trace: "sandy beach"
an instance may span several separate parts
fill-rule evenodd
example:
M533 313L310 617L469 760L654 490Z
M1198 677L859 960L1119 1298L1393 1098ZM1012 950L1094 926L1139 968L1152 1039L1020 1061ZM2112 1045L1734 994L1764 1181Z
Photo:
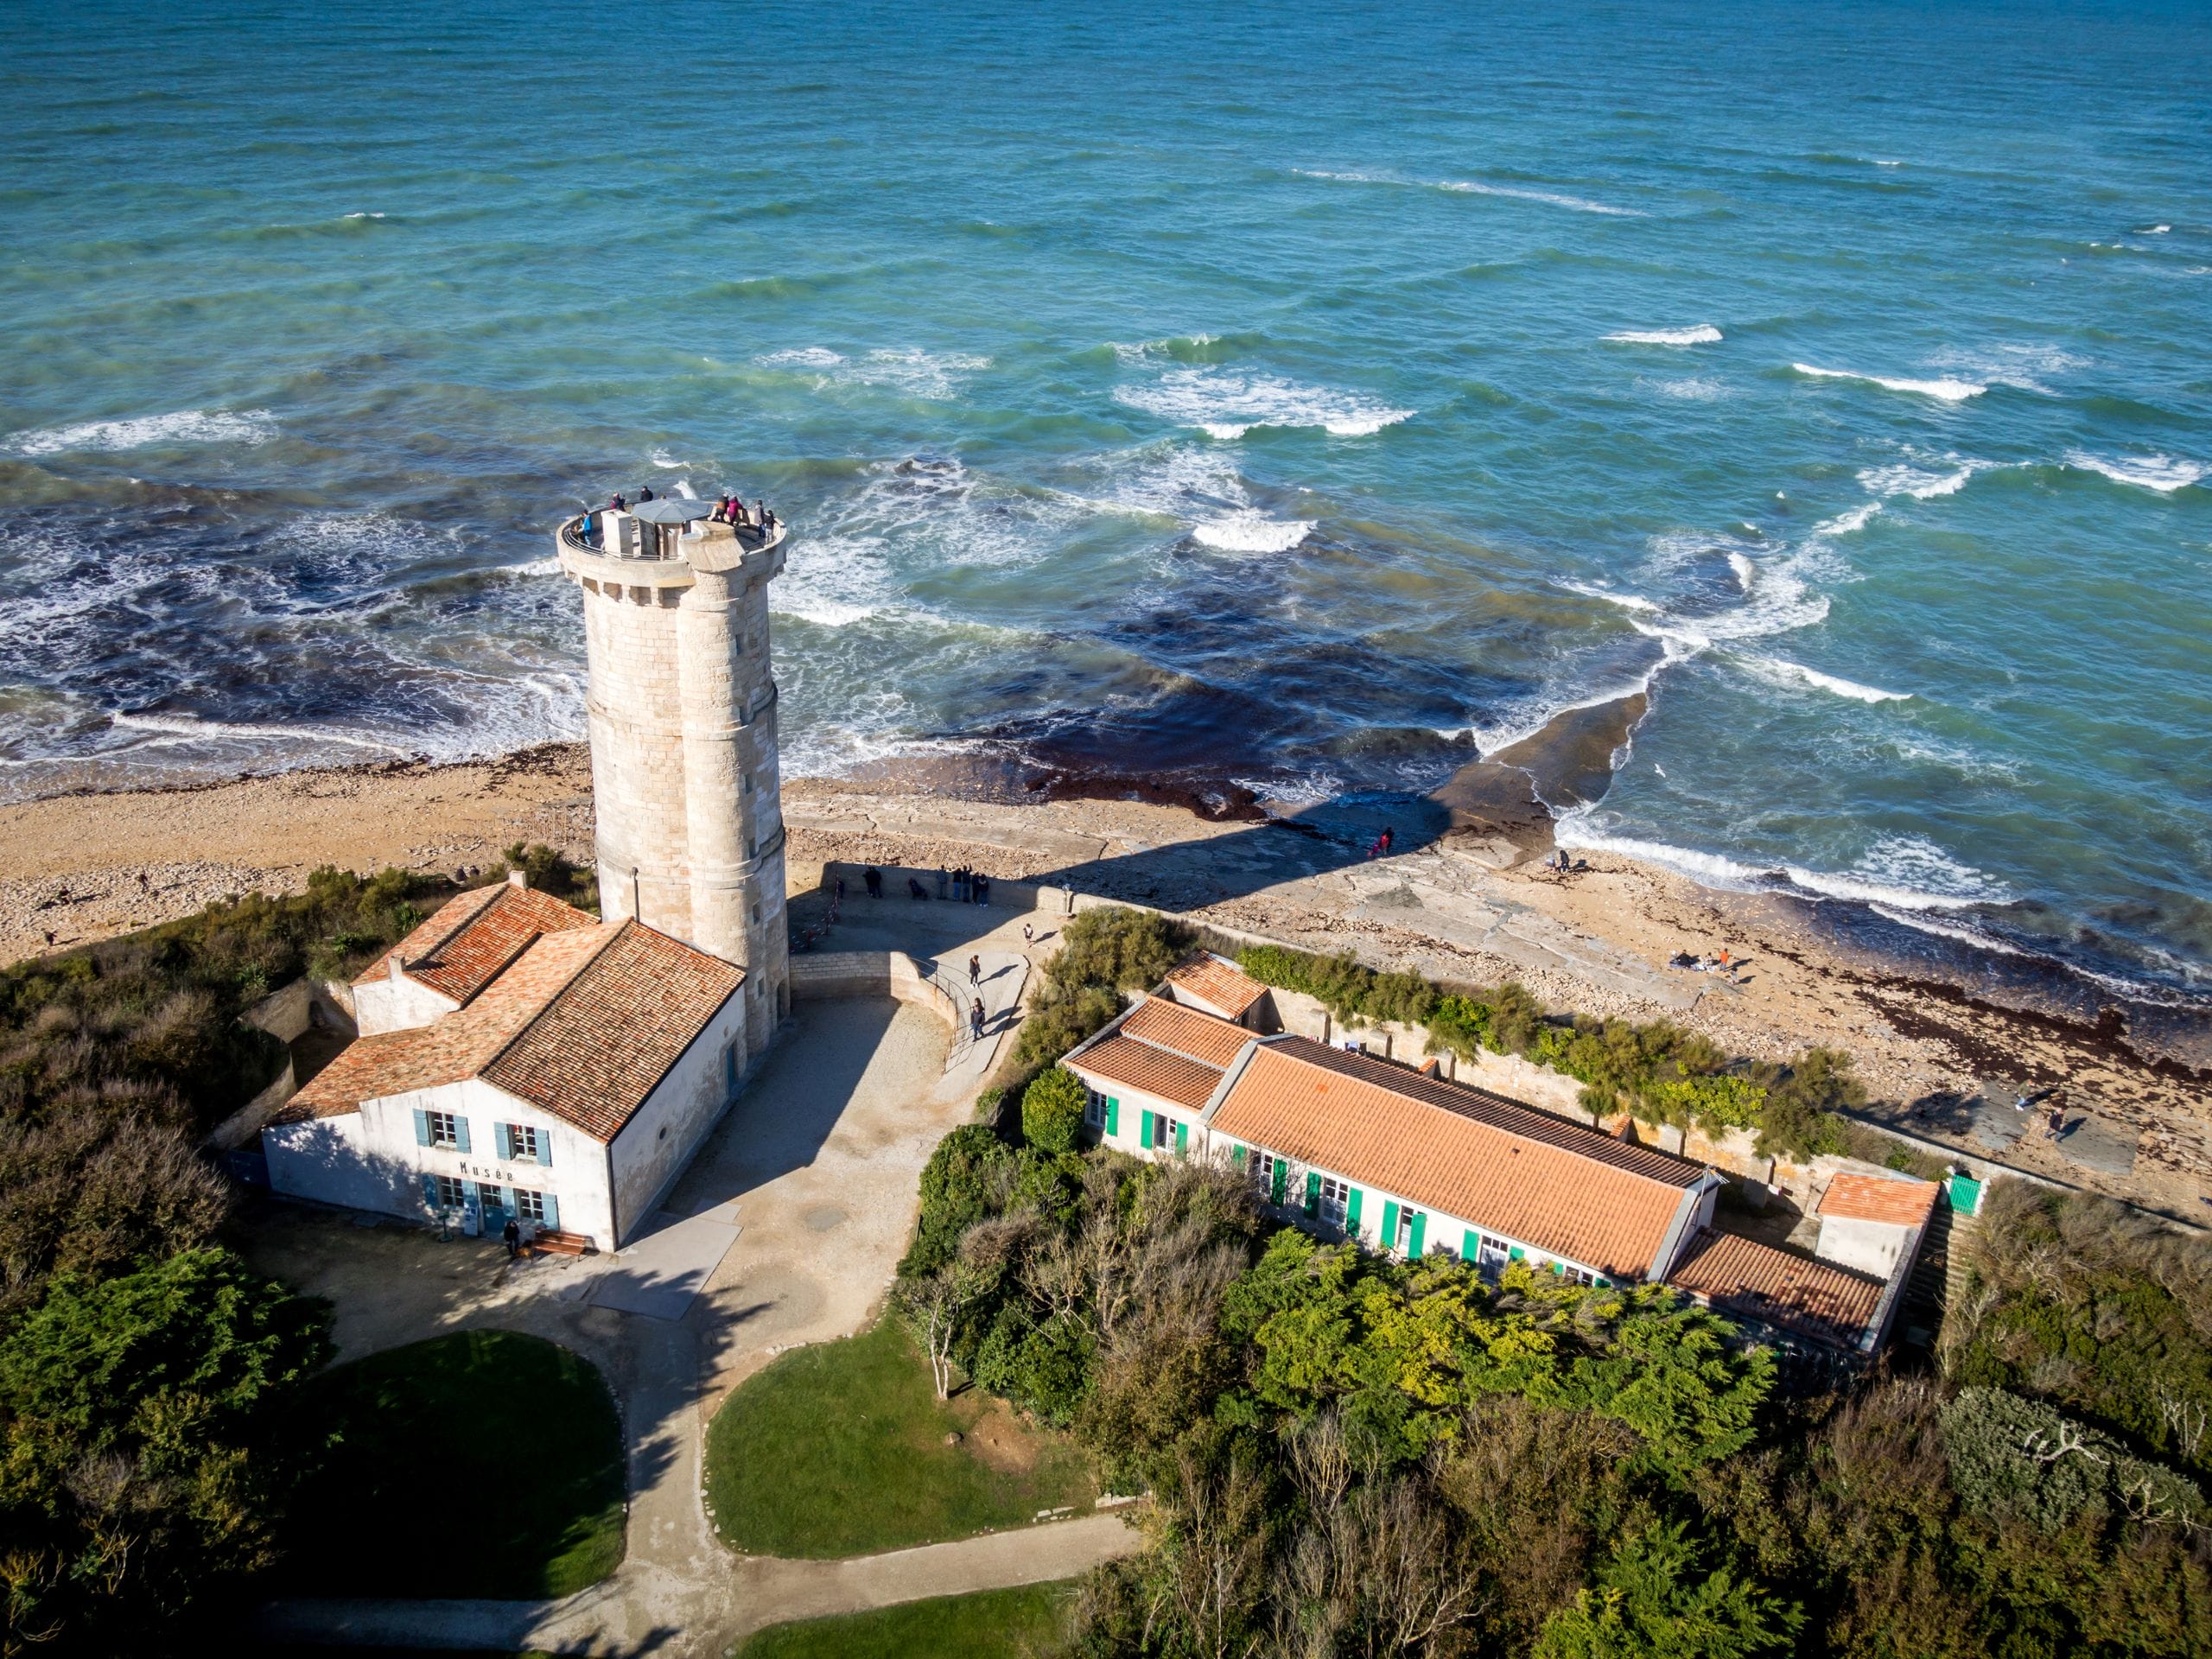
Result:
M2115 1014L2093 1025L1998 1005L1961 987L1905 975L1837 939L1801 901L1706 890L1666 870L1601 854L1563 877L1539 861L1549 830L1489 768L1475 768L1430 803L1322 806L1284 820L1207 817L1173 801L1071 797L1065 787L974 786L975 779L910 764L853 780L794 779L784 790L793 893L814 888L825 860L975 867L1005 880L1039 879L1181 911L1197 918L1466 983L1519 978L1555 1011L1676 1020L1737 1053L1777 1060L1815 1044L1849 1052L1880 1116L1914 1134L2191 1219L2212 1213L2212 1077L2170 1055L2139 1052ZM399 763L296 772L188 788L63 796L0 807L0 960L12 962L156 923L245 891L290 892L319 864L444 872L494 862L511 842L546 842L583 861L591 849L591 779L581 745L544 747L487 763ZM2031 1127L2000 1151L1989 1137L2023 1127L2012 1098L2056 1084L2087 1123L2054 1148ZM1669 957L1727 949L1740 965L1732 977L1669 969ZM1385 823L1396 833L1388 855L1365 856Z

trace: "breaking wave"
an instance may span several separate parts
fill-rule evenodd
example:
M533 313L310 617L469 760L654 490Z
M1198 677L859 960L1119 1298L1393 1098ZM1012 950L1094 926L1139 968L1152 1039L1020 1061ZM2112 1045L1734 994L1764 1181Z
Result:
M16 434L1 448L23 456L41 456L91 451L120 451L167 443L261 445L277 435L274 416L266 410L238 411L189 410L164 415L90 423Z
M1609 342L1669 346L1682 346L1719 342L1725 338L1719 327L1710 325L1700 325L1682 328L1641 331L1626 329L1603 337Z
M2199 483L2210 469L2202 464L2162 455L2103 458L2079 450L2069 451L2065 463L2069 467L2094 472L2120 484L2168 494Z
M1849 380L1876 385L1892 391L1923 396L1947 402L1962 402L1986 392L1987 385L1948 378L1929 380L1885 377L1851 371L1828 369L1801 363L1792 363L1794 372L1811 378Z
M1179 425L1195 428L1220 441L1235 441L1256 427L1319 428L1335 436L1367 436L1411 417L1414 410L1389 406L1354 393L1306 385L1266 374L1241 375L1204 367L1173 369L1151 384L1116 388L1116 400Z

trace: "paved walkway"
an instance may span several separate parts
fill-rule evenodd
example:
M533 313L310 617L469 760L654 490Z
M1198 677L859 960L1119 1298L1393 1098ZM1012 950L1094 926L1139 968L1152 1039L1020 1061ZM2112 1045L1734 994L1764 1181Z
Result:
M562 1601L291 1601L264 1609L259 1627L272 1638L322 1643L717 1656L765 1624L932 1596L1071 1577L1140 1544L1118 1515L1103 1515L846 1561L798 1561L734 1556L715 1535L700 1496L705 1425L730 1388L789 1347L851 1333L872 1319L912 1226L919 1170L942 1135L969 1117L1001 1039L1017 1025L1030 967L1020 918L943 904L906 911L869 915L890 947L938 962L948 991L986 1000L988 1039L953 1047L933 1011L872 999L801 1004L765 1066L668 1196L666 1211L684 1220L618 1256L506 1264L497 1246L281 1208L264 1227L254 1255L263 1268L334 1302L340 1357L349 1358L450 1330L524 1329L575 1348L601 1367L622 1404L629 1454L626 1558L609 1580ZM968 985L969 955L982 956L982 983Z

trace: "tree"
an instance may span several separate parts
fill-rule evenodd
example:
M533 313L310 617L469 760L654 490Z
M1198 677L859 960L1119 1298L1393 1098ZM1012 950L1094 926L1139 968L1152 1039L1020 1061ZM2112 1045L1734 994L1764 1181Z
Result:
M988 1126L972 1124L955 1128L940 1142L924 1170L920 1182L921 1207L915 1238L899 1268L901 1275L912 1278L927 1277L952 1260L968 1228L983 1218L991 1208L991 1189L995 1180L1009 1171L1013 1154Z
M1031 1146L1046 1154L1056 1155L1074 1150L1084 1121L1088 1093L1081 1079L1065 1066L1054 1065L1030 1083L1022 1097L1022 1124L1024 1135Z
M308 1375L327 1357L325 1308L249 1271L227 1251L204 1248L106 1281L63 1274L0 1345L0 1588L5 1588L10 1645L66 1638L69 1646L104 1652L181 1639L176 1622L274 1558L282 1508L313 1452L313 1428L289 1415Z
M1548 1621L1535 1651L1537 1659L1738 1659L1784 1644L1803 1622L1796 1605L1779 1600L1724 1567L1707 1573L1681 1522L1654 1522L1626 1536L1599 1575L1595 1587L1579 1592L1574 1603Z

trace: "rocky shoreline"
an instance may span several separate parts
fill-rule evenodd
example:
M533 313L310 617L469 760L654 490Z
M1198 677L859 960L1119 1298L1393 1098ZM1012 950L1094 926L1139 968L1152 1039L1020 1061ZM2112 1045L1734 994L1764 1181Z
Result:
M1148 799L1140 786L929 763L889 764L861 779L789 780L784 789L792 883L810 887L826 860L975 866L1004 880L1051 880L1320 950L1355 949L1368 962L1478 985L1516 977L1556 1012L1677 1021L1737 1054L1779 1060L1816 1045L1850 1053L1882 1116L1923 1137L1991 1154L1990 1135L2019 1135L2012 1096L2060 1084L2094 1132L2078 1146L2051 1147L2026 1134L2001 1147L2006 1161L2187 1217L2212 1217L2212 1076L2170 1054L2139 1051L2123 1018L2075 1021L1905 972L1838 939L1812 907L1778 895L1715 893L1662 868L1600 853L1563 877L1530 855L1548 845L1548 821L1502 767L1470 767L1457 797L1329 804L1276 820L1214 802ZM0 807L7 873L0 877L0 961L59 950L186 914L236 893L296 891L317 864L442 871L493 862L512 841L543 842L584 859L591 842L590 767L582 746L557 744L481 763L377 763L153 791L69 795ZM1727 948L1738 969L1729 976L1669 969L1669 957ZM1395 834L1388 857L1364 855L1386 823ZM1610 734L1599 729L1579 747L1595 753Z

